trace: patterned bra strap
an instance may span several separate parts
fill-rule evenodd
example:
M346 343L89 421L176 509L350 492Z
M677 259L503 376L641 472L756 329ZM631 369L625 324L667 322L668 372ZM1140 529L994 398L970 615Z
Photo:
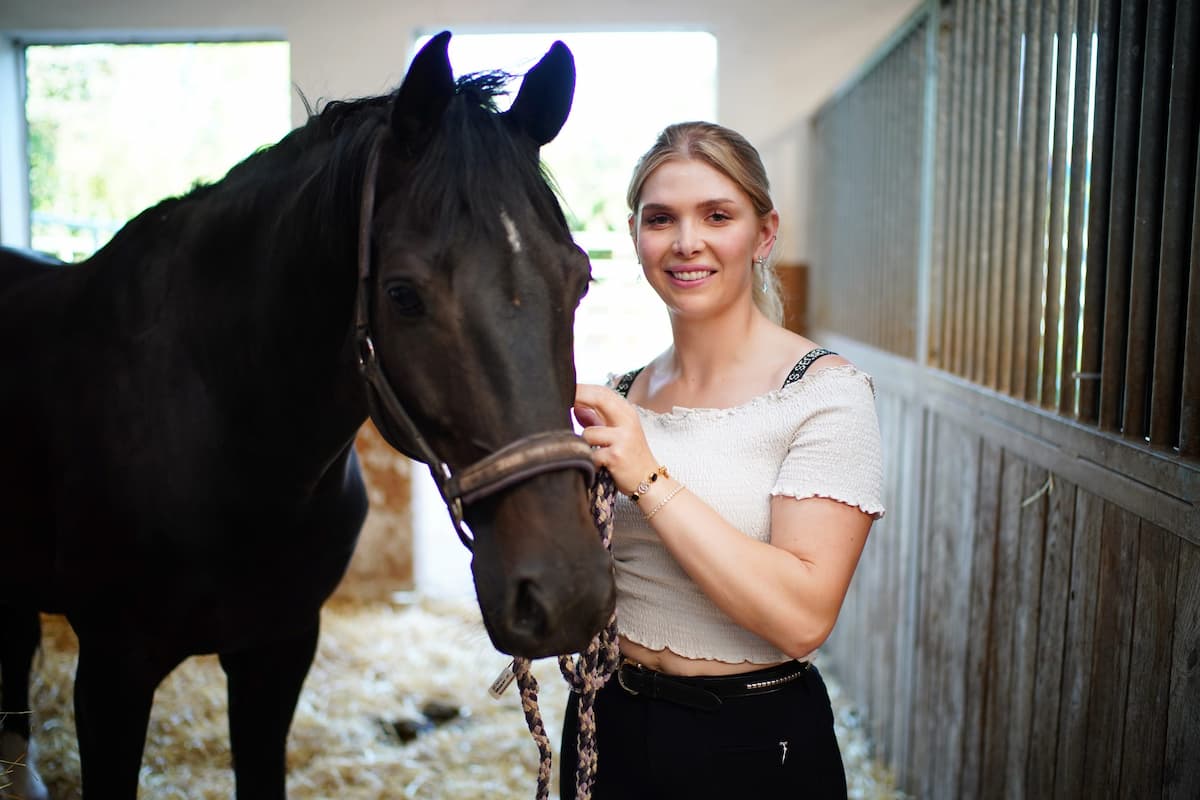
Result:
M834 352L824 348L815 348L804 355L794 366L784 382L782 388L801 379L811 364L818 359L827 355L837 355Z
M614 390L623 397L627 397L632 384L636 378L644 368L643 366L625 374L620 379Z

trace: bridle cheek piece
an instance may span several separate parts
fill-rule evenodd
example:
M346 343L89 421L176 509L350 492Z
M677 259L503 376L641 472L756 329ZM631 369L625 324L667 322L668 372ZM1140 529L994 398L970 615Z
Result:
M543 473L574 468L584 473L586 487L591 485L595 475L590 446L574 432L567 430L537 432L518 439L457 472L434 452L397 397L380 366L371 334L371 235L380 152L387 132L386 127L375 136L368 156L361 199L357 248L358 284L356 296L355 331L359 368L366 382L370 417L388 443L401 452L428 465L460 539L468 549L473 549L473 537L469 534L464 518L464 507Z

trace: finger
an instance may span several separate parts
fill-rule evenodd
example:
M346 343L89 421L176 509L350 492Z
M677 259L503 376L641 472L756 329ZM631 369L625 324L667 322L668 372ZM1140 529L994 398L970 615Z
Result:
M626 400L608 387L589 384L578 384L576 394L576 405L589 407L597 412L609 424L616 424L618 420L624 419L629 406Z
M604 420L597 410L590 406L577 403L573 408L574 416L581 426L586 427L596 426L605 424Z

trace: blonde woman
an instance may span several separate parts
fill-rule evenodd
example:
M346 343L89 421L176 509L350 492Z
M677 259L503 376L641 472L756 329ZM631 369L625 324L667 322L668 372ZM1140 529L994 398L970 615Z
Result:
M595 798L726 797L845 797L846 783L826 688L811 658L832 630L873 521L883 514L880 442L871 379L849 362L785 328L769 262L779 226L760 156L739 133L710 123L682 123L668 127L638 163L628 191L630 232L646 279L660 297L671 319L673 345L644 367L614 378L610 386L579 385L574 409L598 466L609 469L619 491L613 544L622 666L596 698L598 762ZM573 696L563 725L562 798L573 796L578 708Z

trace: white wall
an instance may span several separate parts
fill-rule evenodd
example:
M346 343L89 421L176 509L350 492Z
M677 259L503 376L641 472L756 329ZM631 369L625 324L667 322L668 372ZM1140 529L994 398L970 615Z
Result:
M741 131L760 148L772 178L776 202L784 219L783 259L804 260L807 254L802 221L807 207L806 119L919 4L919 0L761 0L745 3L728 0L660 0L656 3L582 0L460 0L456 2L421 0L204 0L5 0L0 6L0 34L142 31L277 33L291 42L293 81L311 101L383 93L401 79L412 41L419 34L448 28L457 31L530 31L695 29L711 31L718 39L718 121ZM0 218L11 216L12 204L0 191ZM629 91L669 91L669 86L631 86ZM297 125L303 120L304 110L297 98L292 111ZM0 120L5 139L11 139L12 120Z

